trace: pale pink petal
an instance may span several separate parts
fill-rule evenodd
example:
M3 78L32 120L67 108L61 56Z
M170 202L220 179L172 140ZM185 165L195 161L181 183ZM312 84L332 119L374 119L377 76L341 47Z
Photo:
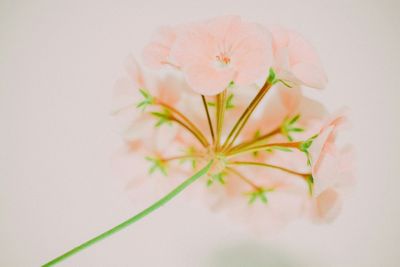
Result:
M160 27L153 36L151 42L144 48L143 53L143 59L146 65L153 68L159 68L169 62L170 51L176 39L176 33L174 29L170 27Z
M220 41L225 41L228 43L233 39L231 38L236 38L231 36L232 31L236 31L234 30L241 26L241 19L239 16L231 15L228 15L224 16L218 17L208 20L206 23L210 33L211 34Z
M237 77L235 78L235 82L245 85L254 82L260 78L266 78L268 74L268 71L272 64L272 39L270 33L265 29L259 25L252 23L242 23L231 36L232 40L231 44L232 48L232 64L237 72Z
M171 51L171 55L174 59L179 65L184 67L188 65L191 65L199 61L205 64L209 64L213 61L216 54L217 48L217 44L215 38L209 33L204 25L198 24L200 25L193 25L186 30L185 33L181 34L177 39Z
M311 218L314 222L320 223L324 222L325 223L331 222L337 217L340 212L342 207L342 203L340 195L335 190L331 189L327 189L320 194L314 201L313 206L313 210Z
M324 88L327 83L327 78L319 58L314 48L299 34L293 31L277 27L272 27L271 30L273 38L274 63L274 67L276 70L278 75L281 79L295 83L303 84L313 88Z
M295 76L305 85L313 88L322 89L326 87L327 81L326 75L320 66L313 65L312 63L301 62L292 66L292 71Z
M192 88L196 92L200 94L207 95L214 95L219 93L223 91L229 84L233 80L234 72L232 69L216 69L209 65L205 64L194 64L185 67L184 69L188 83Z
M279 49L283 48L288 46L289 38L289 34L287 30L279 26L275 26L269 27L269 29L273 37L273 48L275 52Z

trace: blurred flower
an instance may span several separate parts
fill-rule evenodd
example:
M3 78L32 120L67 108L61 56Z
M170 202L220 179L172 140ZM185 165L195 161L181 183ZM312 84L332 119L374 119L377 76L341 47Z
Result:
M296 32L279 27L271 27L271 30L273 38L274 67L280 79L292 82L295 84L303 84L310 87L317 88L325 88L327 81L327 79L319 58L315 50L301 35Z
M236 219L250 224L259 231L274 232L300 216L307 215L317 222L325 222L333 220L340 210L343 193L353 182L350 149L337 149L336 136L346 117L343 112L328 118L328 113L321 103L303 95L301 85L320 88L326 85L326 77L314 49L297 33L280 28L272 28L273 41L269 32L257 24L246 22L235 16L226 16L201 22L159 29L143 52L144 61L149 67L158 68L167 65L175 67L173 75L169 72L158 78L144 73L133 59L129 60L124 77L117 82L114 97L114 114L128 122L123 126L124 146L115 156L114 165L120 170L126 170L124 176L131 178L130 186L138 191L146 186L145 195L149 197L151 189L159 196L204 167L208 162L213 161L208 173L190 188L192 198L205 198L207 204L214 210L224 211ZM262 79L262 84L256 83Z
M347 119L343 111L328 119L318 135L313 141L309 149L313 180L313 196L311 207L311 216L314 221L319 222L329 222L336 218L341 208L341 202L343 193L354 184L353 163L353 149L349 146L342 149L337 148L336 140L337 130L344 125Z

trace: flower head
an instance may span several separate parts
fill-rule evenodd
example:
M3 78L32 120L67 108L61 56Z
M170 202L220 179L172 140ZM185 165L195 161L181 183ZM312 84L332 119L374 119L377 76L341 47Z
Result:
M253 23L243 21L237 16L227 16L180 27L179 34L171 29L164 29L158 32L156 39L146 47L144 52L146 60L152 67L158 67L164 64L172 64L182 69L189 84L195 92L207 95L214 95L220 93L232 82L242 85L248 85L263 77L272 63L272 44L269 32L261 26Z
M115 97L117 117L130 113L129 122L125 128L125 146L115 159L134 158L138 168L121 168L131 170L130 178L139 177L133 185L146 184L158 190L160 184L174 186L185 176L190 176L212 162L202 181L193 186L192 197L204 196L212 209L225 211L241 221L247 221L256 228L272 232L304 214L308 215L315 221L331 221L341 208L342 191L352 179L349 150L338 149L336 145L336 134L346 116L339 114L329 119L328 113L322 104L303 95L301 85L319 88L325 85L326 79L318 58L311 46L295 32L274 28L271 33L260 25L244 21L238 16L225 16L205 21L173 27L161 28L144 50L144 58L147 65L156 68L168 65L181 72L182 76L169 73L160 77L152 77L144 73L133 60L127 69L127 75L117 84ZM149 176L142 168L147 165ZM142 155L142 161L137 161L137 155Z

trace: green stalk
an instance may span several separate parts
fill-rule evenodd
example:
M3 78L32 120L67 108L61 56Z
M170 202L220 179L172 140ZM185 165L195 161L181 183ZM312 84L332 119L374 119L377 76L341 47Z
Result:
M217 150L219 149L223 125L225 111L226 109L226 103L225 105L226 99L226 95L227 91L225 88L225 90L217 95L216 108L216 135L215 146Z
M201 95L203 104L206 112L207 119L209 126L210 131L212 139L213 144L215 141L215 139L213 127L209 111L207 103L204 95Z
M232 129L227 138L222 146L224 150L230 149L230 148L233 144L250 117L253 112L265 95L273 85L268 79L267 81L257 94L243 113Z
M304 179L308 176L312 174L308 173L300 173L293 170L291 170L287 168L275 165L260 162L242 161L234 161L229 163L229 164L234 165L250 165L264 167L270 168L277 169L281 171L289 173L295 175L303 177Z
M191 177L186 180L174 189L168 194L147 208L141 212L132 217L118 225L99 235L91 239L72 249L58 257L42 265L42 267L54 266L62 261L83 250L108 237L132 224L138 221L148 215L162 206L169 201L186 188L198 179L207 173L211 167L212 161L210 161L205 167Z

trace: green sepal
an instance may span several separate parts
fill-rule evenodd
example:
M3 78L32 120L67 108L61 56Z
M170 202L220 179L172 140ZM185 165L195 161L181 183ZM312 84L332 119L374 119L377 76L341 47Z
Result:
M208 187L215 183L213 182L218 182L222 185L225 185L226 181L225 180L226 173L222 172L219 173L210 175L208 180L207 181L207 185Z
M216 106L215 102L213 102L209 101L208 103L207 101L207 105L211 107L215 107Z
M180 160L180 163L184 163L189 161L190 162L193 169L196 169L197 165L197 160L196 162L195 158L191 158L187 157L189 158L184 158ZM193 156L194 155L196 151L195 147L192 146L183 151L186 155L191 156Z
M310 138L300 143L299 148L300 151L304 152L307 157L307 165L311 166L311 156L309 152L309 149L315 139L318 135L315 135Z
M150 157L149 156L145 158L145 159L152 163L152 164L149 169L149 173L152 174L156 171L158 170L159 171L166 176L168 175L167 170L167 166L165 162L161 159L160 158Z
M235 107L233 103L233 99L234 95L232 92L227 98L225 104L226 110L231 109ZM216 103L211 101L209 101L208 100L207 105L211 107L215 107L216 105Z
M291 137L291 133L298 132L303 132L304 130L303 128L297 127L294 125L299 121L300 117L300 114L298 114L293 117L294 118L286 118L282 123L281 127L281 131L284 136L286 136L289 141L293 141L294 140L292 136Z
M271 192L274 190L272 189L259 188L256 190L245 194L248 195L249 199L248 203L251 205L252 204L258 199L263 203L266 204L268 203L267 193Z
M309 175L305 178L307 183L310 196L314 195L313 194L314 180L312 175Z
M279 82L281 83L285 86L289 88L293 88L292 87L287 81L280 79L276 79L275 82L275 84Z
M136 107L139 108L140 108L144 111L146 108L147 107L153 104L154 104L154 98L150 93L148 90L141 88L139 91L143 97L144 99L140 102L138 103Z
M233 103L233 99L234 95L233 93L229 95L226 101L226 107L227 111L229 109L231 109L235 107Z
M277 146L273 146L269 147L265 150L268 152L273 152L273 150L277 150L285 152L292 152L293 150L287 147Z
M271 84L275 84L276 82L276 74L274 70L272 69L274 68L270 68L269 71L269 75L267 79L267 82Z
M151 114L157 118L158 118L158 120L155 125L155 127L159 127L165 124L172 125L171 118L171 114L169 110L165 109L161 112L151 112Z

